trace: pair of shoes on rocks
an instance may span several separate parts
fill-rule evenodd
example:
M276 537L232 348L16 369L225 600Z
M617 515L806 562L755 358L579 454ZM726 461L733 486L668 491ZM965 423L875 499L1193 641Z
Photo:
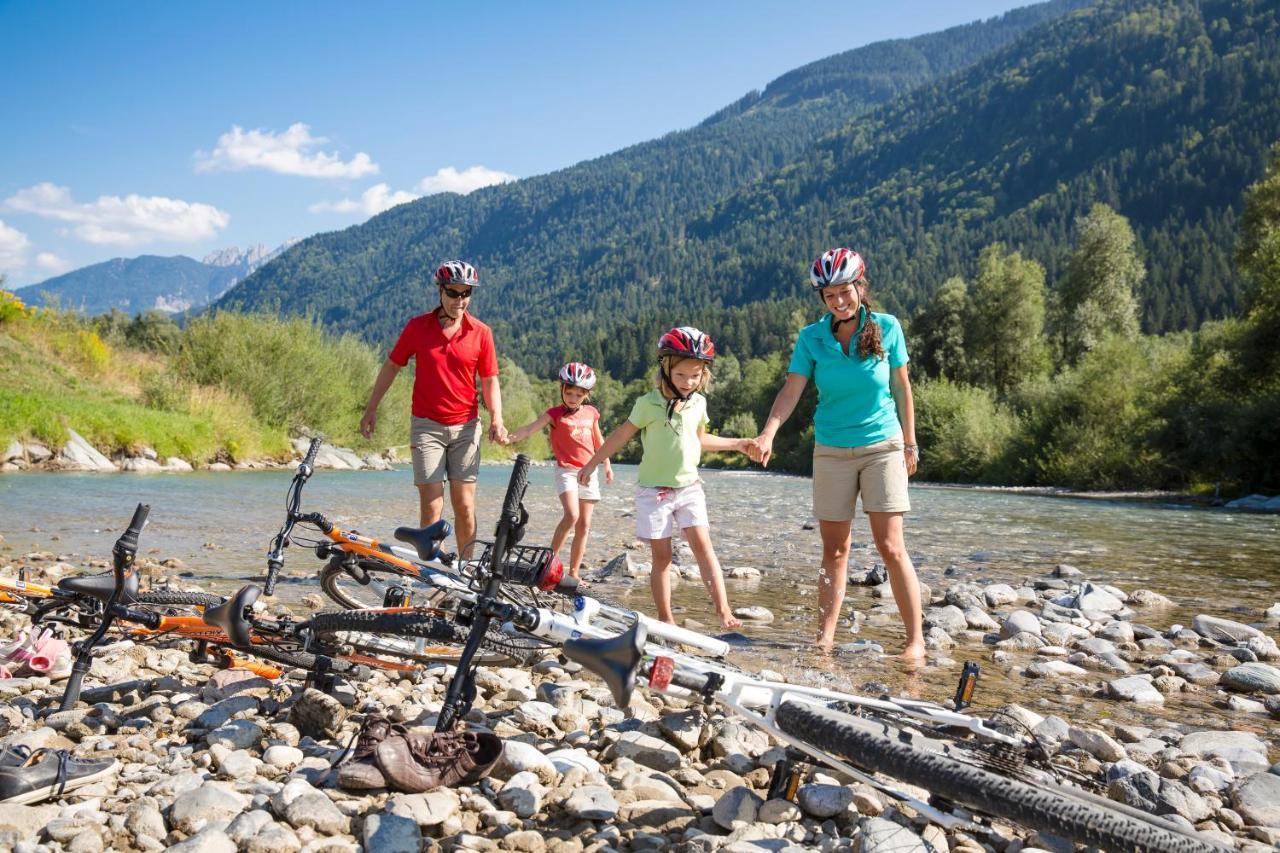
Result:
M33 751L22 745L17 745L0 752L0 804L27 804L61 796L68 791L107 778L117 771L117 761L111 758L89 759L73 757L68 750L37 749Z
M501 755L502 740L490 732L411 733L403 725L392 723L376 712L367 717L357 737L355 750L338 769L338 786L350 789L389 788L408 793L424 792L442 786L459 786L473 784L486 776Z
M23 629L15 640L0 646L0 679L36 676L44 676L54 680L62 680L70 675L72 667L72 656L70 647L65 641L55 635L51 629L39 629L32 627Z

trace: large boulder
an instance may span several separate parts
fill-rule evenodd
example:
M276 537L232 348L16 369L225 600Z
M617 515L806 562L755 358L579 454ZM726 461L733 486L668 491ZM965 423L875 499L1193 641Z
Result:
M1238 783L1232 791L1232 800L1235 810L1251 824L1274 827L1280 827L1280 775L1266 772L1262 772L1249 777Z
M1219 680L1219 685L1234 690L1247 693L1280 694L1280 668L1259 662L1242 663L1226 671Z
M112 472L117 470L116 465L74 430L68 429L69 439L67 443L58 455L57 460L59 466L69 470Z
M1192 629L1203 636L1221 643L1235 644L1256 636L1261 636L1262 632L1257 629L1242 623L1209 615L1202 614L1194 617L1192 621Z

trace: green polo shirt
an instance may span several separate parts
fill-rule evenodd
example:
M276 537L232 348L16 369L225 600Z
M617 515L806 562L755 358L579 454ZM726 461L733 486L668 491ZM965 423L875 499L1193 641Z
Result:
M636 399L627 420L640 430L643 454L639 469L639 485L646 487L670 487L679 488L694 484L699 480L697 469L701 454L699 428L707 424L705 396L695 393L667 420L667 400L656 389Z
M893 315L872 313L872 321L880 324L885 358L860 358L857 353L857 332L850 344L850 354L846 355L831 329L832 316L828 313L819 321L800 329L788 370L813 380L818 390L818 403L814 418L815 440L819 444L837 447L861 447L897 436L902 433L889 383L891 369L903 366L909 361L901 325Z

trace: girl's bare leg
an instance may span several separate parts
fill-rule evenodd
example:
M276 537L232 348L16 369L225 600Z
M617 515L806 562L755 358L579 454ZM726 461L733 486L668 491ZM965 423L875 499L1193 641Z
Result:
M832 521L818 520L823 549L822 565L819 580L819 627L816 643L821 649L830 649L833 645L845 592L852 521Z
M674 619L671 608L670 581L669 573L672 556L672 541L669 537L665 539L649 539L651 549L652 567L650 578L651 591L658 613L658 619L663 622L674 624Z
M902 654L904 658L921 659L925 656L919 583L911 560L905 546L902 513L870 512L868 516L875 545L888 571L893 595L906 630L906 645Z
M594 509L595 501L579 500L578 505L579 514L574 530L574 536L571 548L570 573L575 578L580 576L580 569L584 554Z
M559 554L570 532L578 522L579 514L578 492L574 491L560 493L559 497L563 508L563 515L554 533L550 547L554 554Z
M742 622L734 617L727 598L722 571L709 536L709 528L701 526L682 528L682 534L692 551L699 566L702 582L715 607L722 629L733 629L741 627Z

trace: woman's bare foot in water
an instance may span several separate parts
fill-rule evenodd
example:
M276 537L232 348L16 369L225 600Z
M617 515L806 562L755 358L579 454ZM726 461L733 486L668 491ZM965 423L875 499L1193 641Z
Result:
M923 642L912 644L908 644L899 656L902 660L912 663L924 663L926 659L926 650Z
M730 612L726 612L719 614L719 619L722 630L732 630L742 627L743 623Z

